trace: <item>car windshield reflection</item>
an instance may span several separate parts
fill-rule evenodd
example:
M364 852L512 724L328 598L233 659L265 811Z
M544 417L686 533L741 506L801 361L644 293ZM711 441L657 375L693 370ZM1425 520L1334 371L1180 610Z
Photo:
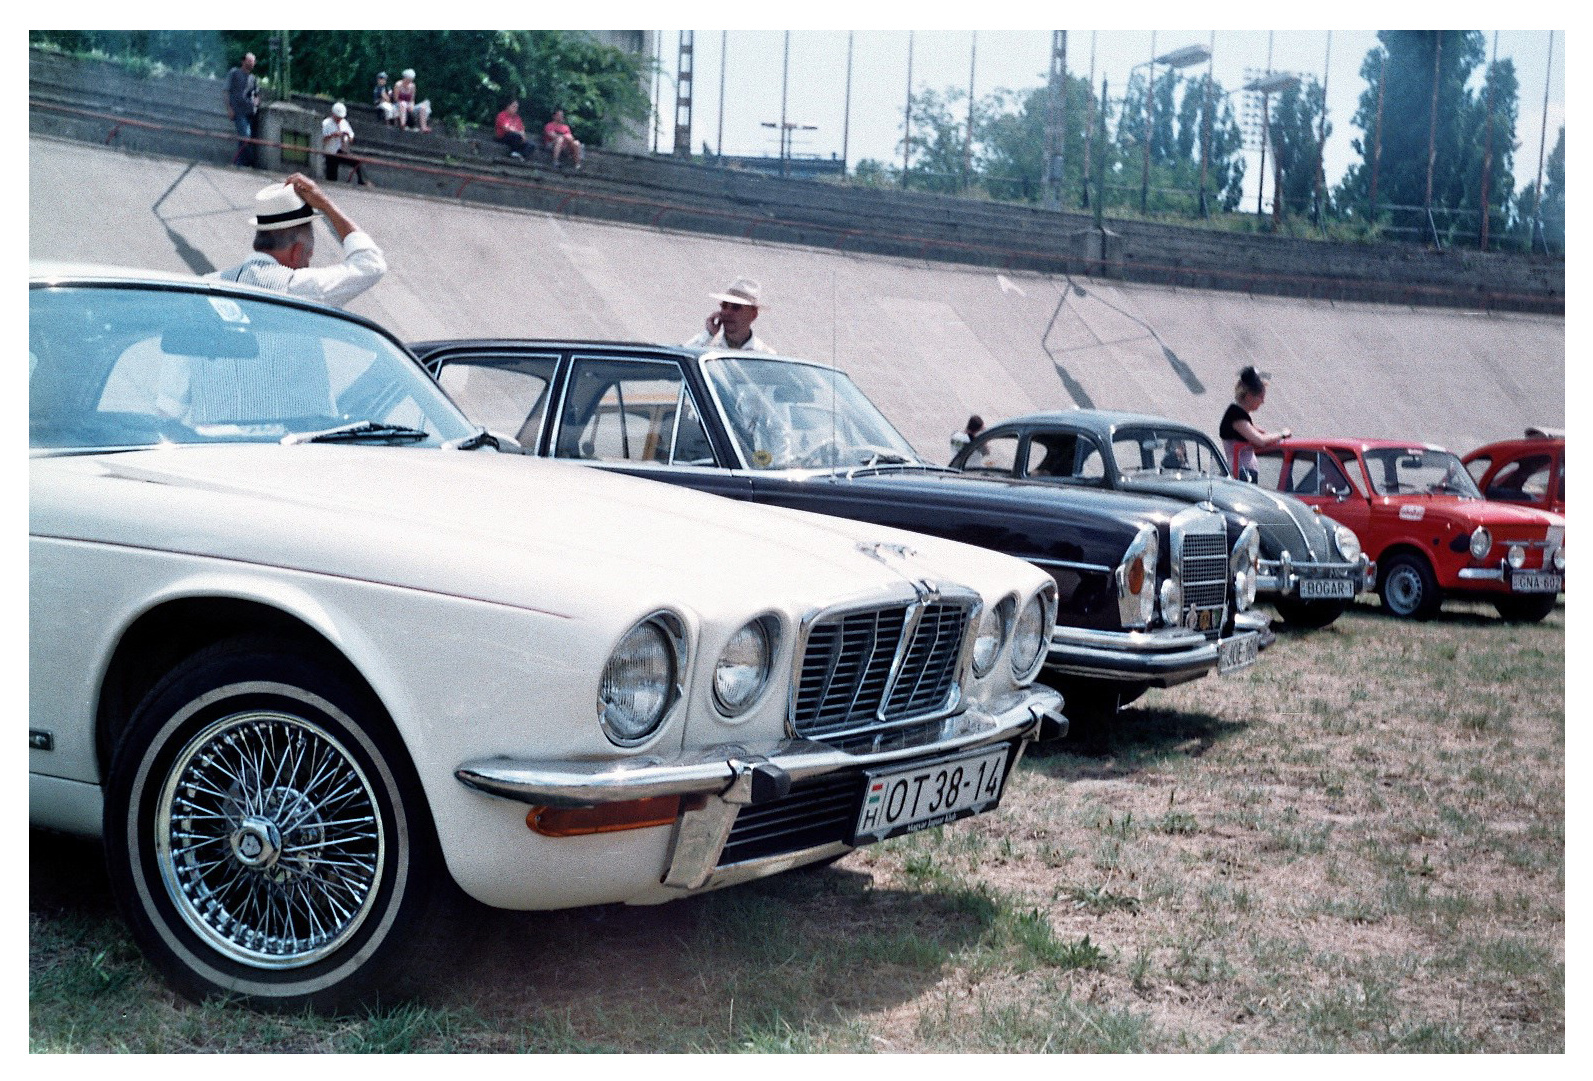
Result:
M756 469L833 468L897 464L925 465L909 444L844 374L815 365L744 357L716 357L704 362L704 369L744 462Z
M476 430L391 340L358 322L267 300L177 289L80 286L33 289L30 294L29 345L29 446L43 450L134 448L158 445L228 442L279 443L305 433L345 432L344 440L427 447L469 436Z
M1425 448L1404 449L1373 449L1365 452L1365 459L1376 493L1380 495L1447 495L1478 499L1482 497L1469 473L1453 453Z
M1221 455L1209 439L1197 432L1185 429L1153 428L1127 428L1118 430L1113 436L1113 456L1119 472L1124 479L1131 480L1137 477L1164 476L1223 478L1229 475Z

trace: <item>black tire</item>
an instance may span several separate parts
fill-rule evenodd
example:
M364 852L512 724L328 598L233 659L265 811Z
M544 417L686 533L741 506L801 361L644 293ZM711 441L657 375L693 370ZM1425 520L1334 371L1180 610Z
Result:
M104 835L112 892L140 948L177 991L197 1001L221 995L257 1008L338 1013L367 1009L405 994L395 975L405 952L424 941L448 882L425 800L407 754L380 705L366 689L305 651L274 641L249 637L218 644L189 658L164 677L139 704L116 748L106 789Z
M1529 623L1542 621L1556 608L1557 596L1553 594L1500 597L1494 599L1493 603L1502 619L1510 622Z
M1278 596L1273 600L1280 618L1290 628L1305 630L1319 629L1334 623L1346 610L1349 602L1342 600L1303 600L1293 597Z
M1442 602L1442 593L1428 562L1420 556L1409 553L1401 553L1388 558L1381 572L1379 591L1383 607L1393 615L1403 618L1426 620L1437 614Z

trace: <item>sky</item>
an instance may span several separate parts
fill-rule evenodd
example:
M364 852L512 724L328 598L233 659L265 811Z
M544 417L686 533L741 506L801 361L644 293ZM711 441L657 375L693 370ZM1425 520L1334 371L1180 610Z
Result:
M911 32L913 89L968 89L972 65L974 98L981 99L998 87L1020 90L1044 85L1050 63L1051 29L923 29L865 28L852 32L851 118L846 113L848 30L791 29L784 87L786 119L818 128L794 134L793 153L828 157L845 152L851 166L866 157L899 164ZM775 130L760 125L780 120L786 31L782 29L694 30L693 146L699 153L705 145L735 155L778 154ZM1329 135L1325 164L1330 184L1357 158L1349 142L1363 134L1351 121L1365 84L1358 71L1376 40L1374 30L1334 29L1281 29L1271 33L1272 69L1327 78ZM1564 120L1564 31L1554 30L1552 64L1548 29L1498 30L1498 56L1514 59L1521 89L1514 173L1519 187L1535 179L1547 73L1549 148ZM1132 67L1142 65L1155 56L1192 43L1212 47L1214 30L1162 29L1069 30L1067 65L1070 75L1089 75L1094 51L1094 87L1107 78L1111 96L1119 96ZM1246 81L1247 69L1267 70L1268 29L1218 29L1214 41L1213 78L1232 90ZM679 29L657 31L663 71L658 81L659 146L672 146ZM1253 199L1257 165L1251 153L1247 190ZM1207 65L1184 68L1185 75L1199 78ZM1485 41L1491 56L1495 30L1484 29ZM1451 10L1441 21L1452 24L1458 20ZM1394 25L1423 25L1407 19ZM724 102L721 130L721 77Z

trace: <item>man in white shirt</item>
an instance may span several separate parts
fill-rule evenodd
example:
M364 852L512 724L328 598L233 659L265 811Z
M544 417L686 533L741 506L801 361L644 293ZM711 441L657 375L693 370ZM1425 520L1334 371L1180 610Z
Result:
M367 184L360 161L346 152L355 135L347 119L347 109L344 103L336 102L331 107L331 114L323 120L321 128L321 147L324 165L324 178L331 183L339 180L339 165L348 167L355 180L361 185Z
M691 347L733 349L769 353L776 352L753 333L751 327L759 313L761 289L758 282L747 277L739 277L722 293L709 294L709 298L719 302L719 309L707 315L704 331L683 344Z
M387 270L381 249L309 178L296 172L281 184L274 184L257 193L256 233L253 244L254 254L241 264L208 276L281 292L339 307L375 284ZM313 220L318 209L342 241L343 261L335 266L310 268L315 242Z

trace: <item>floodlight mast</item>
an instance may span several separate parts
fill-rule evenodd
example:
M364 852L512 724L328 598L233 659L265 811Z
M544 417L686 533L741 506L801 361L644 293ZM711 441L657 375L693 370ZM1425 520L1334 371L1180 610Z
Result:
M1212 55L1207 46L1199 44L1188 45L1158 56L1154 55L1155 35L1153 30L1151 39L1153 56L1151 60L1145 63L1134 65L1130 68L1130 76L1138 67L1149 66L1150 72L1146 92L1141 201L1141 213L1148 213L1148 196L1150 157L1150 145L1152 130L1152 112L1154 107L1155 67L1160 64L1176 69L1206 61Z

